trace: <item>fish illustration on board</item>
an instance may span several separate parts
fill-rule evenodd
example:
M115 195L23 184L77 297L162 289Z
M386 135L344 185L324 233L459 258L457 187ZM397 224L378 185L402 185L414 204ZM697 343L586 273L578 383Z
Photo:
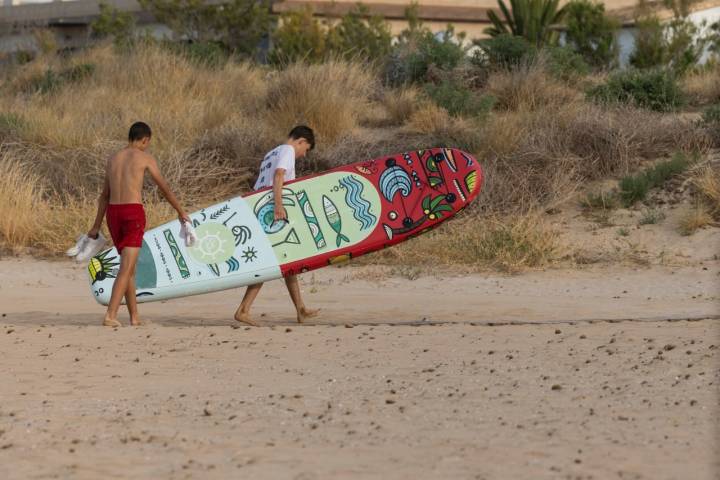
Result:
M336 246L339 248L343 240L348 243L351 241L348 237L341 233L342 225L342 221L336 206L327 196L323 195L322 198L325 215L328 222L333 231L338 235L336 239Z

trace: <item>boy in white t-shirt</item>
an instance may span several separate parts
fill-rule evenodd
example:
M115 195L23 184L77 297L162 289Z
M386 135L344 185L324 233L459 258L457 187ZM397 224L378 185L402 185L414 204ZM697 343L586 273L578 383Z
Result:
M309 150L313 149L315 145L314 132L308 126L296 126L290 131L286 143L277 147L266 154L262 162L254 190L272 186L275 207L274 216L275 221L287 220L287 214L282 203L282 191L284 183L295 178L295 160L304 157ZM286 285L297 312L297 320L300 324L307 318L315 316L319 311L306 308L302 299L298 281L296 275L290 275L285 278ZM263 284L259 283L248 287L241 303L234 316L235 320L254 326L259 326L249 316L250 309Z

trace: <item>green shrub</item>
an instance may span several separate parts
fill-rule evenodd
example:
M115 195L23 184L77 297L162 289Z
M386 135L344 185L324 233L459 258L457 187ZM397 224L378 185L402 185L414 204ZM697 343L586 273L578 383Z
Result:
M549 72L557 78L568 81L581 77L590 73L590 68L581 55L569 47L564 46L562 47L549 47L543 50L547 56L547 68Z
M617 103L630 104L657 111L670 111L676 109L684 103L681 89L673 72L663 69L641 70L629 69L627 70L617 71L610 75L606 83L596 86L588 91L588 97L600 103Z
M707 108L703 111L702 118L702 122L707 125L712 125L716 126L720 129L720 104L716 104Z
M385 80L392 85L423 82L426 78L428 71L432 68L449 71L461 65L467 58L467 48L464 44L465 33L455 34L454 29L450 25L445 31L434 35L430 30L423 27L411 24L410 28L403 32L398 38L398 42L391 53L385 66Z
M90 27L92 36L98 38L112 37L114 42L118 45L128 45L133 38L135 26L135 18L131 13L121 11L110 5L101 1L99 4L99 14L97 18L91 22Z
M341 19L340 22L328 32L328 41L330 50L348 59L359 58L366 60L377 60L383 58L390 52L392 39L389 24L380 16L370 15L368 7L359 4Z
M451 115L458 116L482 116L487 114L492 108L495 102L494 96L486 95L480 95L465 87L459 82L455 80L451 81L446 80L438 85L429 84L424 87L429 97L439 106L447 110Z
M326 31L317 19L313 16L313 11L309 6L303 9L282 14L279 25L272 38L273 44L269 59L272 64L286 64L301 60L310 63L317 63L323 60L328 53L327 38Z
M557 43L558 31L551 27L562 22L565 12L565 7L559 9L559 0L510 0L510 9L506 6L503 0L498 0L498 6L503 16L503 20L492 10L488 10L488 17L493 25L485 29L485 33L493 37L508 34L522 37L535 46L553 45Z
M658 17L654 16L642 18L636 20L636 28L634 49L629 59L631 65L637 68L651 68L663 65L667 56L667 49L664 28Z
M28 50L17 50L14 55L15 62L19 65L23 65L29 63L35 59L35 52Z
M668 179L686 170L690 164L689 158L681 154L675 154L671 160L663 161L644 171L634 175L629 175L622 178L619 184L619 195L624 205L628 207L637 202L645 199L649 190L663 185Z
M44 73L30 79L25 87L25 91L29 93L50 93L58 89L68 83L73 83L81 81L91 76L95 70L95 65L86 63L82 63L71 67L58 72L56 72L49 68Z
M4 140L4 139L13 137L25 127L26 123L23 117L14 113L0 113L0 141Z
M536 47L528 42L525 38L508 34L501 34L494 37L480 40L475 40L474 43L478 48L473 55L472 62L476 65L482 67L509 69L517 66L524 61L534 56L536 52Z
M169 27L177 37L192 43L206 44L216 42L222 45L233 54L251 57L257 53L261 40L269 35L275 18L271 16L269 0L236 0L215 4L209 4L201 0L138 0L142 7L152 13L156 19Z
M679 74L683 74L697 65L708 45L712 41L712 37L707 35L700 35L702 28L684 16L677 16L666 24L662 23L658 17L652 15L638 19L636 23L637 31L635 38L635 48L630 57L630 63L637 68L650 68L662 66L668 66Z
M195 43L182 44L178 50L183 53L192 61L198 64L210 67L218 67L226 63L229 57L229 54L225 47L220 42L193 42Z
M615 35L620 23L605 14L604 4L589 0L571 0L565 8L565 17L566 27L565 38L566 44L583 57L588 64L601 68L612 67L617 62L618 48Z

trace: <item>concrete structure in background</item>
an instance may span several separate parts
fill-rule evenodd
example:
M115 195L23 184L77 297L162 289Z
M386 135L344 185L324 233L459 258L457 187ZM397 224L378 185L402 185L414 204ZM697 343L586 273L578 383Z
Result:
M77 48L87 45L89 38L89 25L99 13L99 0L44 1L40 0L0 0L0 60L2 54L19 50L36 50L32 31L39 28L49 29L54 33L61 48ZM425 24L435 31L441 31L451 22L457 32L466 32L469 39L484 37L483 30L489 25L488 12L497 9L497 0L418 0L418 15ZM272 10L279 14L309 6L317 17L332 21L347 13L356 6L358 0L278 0L273 3ZM634 13L637 0L605 0L606 10L623 22L623 29L619 32L621 64L625 64L634 45ZM368 7L371 14L382 15L389 23L394 34L406 27L405 12L410 0L365 0L361 2ZM133 13L136 17L138 26L160 36L168 33L167 28L156 23L155 19L141 8L136 0L105 0L106 3L120 10ZM693 4L691 18L698 22L704 20L711 23L720 19L720 0L707 0ZM657 11L661 18L670 18L671 12L661 9ZM209 3L222 3L223 0L205 0ZM654 4L661 5L660 0L654 0Z

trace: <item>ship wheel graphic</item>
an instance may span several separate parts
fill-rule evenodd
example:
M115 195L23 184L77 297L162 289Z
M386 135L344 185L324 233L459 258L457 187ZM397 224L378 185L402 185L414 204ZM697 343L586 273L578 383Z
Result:
M210 264L214 264L224 262L232 257L235 247L235 238L231 230L224 225L217 223L205 223L197 227L196 232L198 239L196 244L188 249L190 256L199 263Z

